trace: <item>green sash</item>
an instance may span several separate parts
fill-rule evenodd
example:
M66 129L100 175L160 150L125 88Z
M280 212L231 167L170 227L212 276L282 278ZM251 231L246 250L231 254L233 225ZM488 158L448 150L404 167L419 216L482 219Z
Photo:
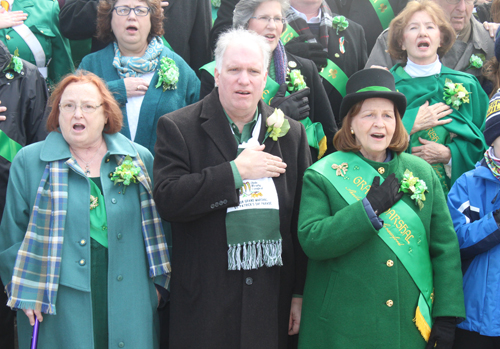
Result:
M329 59L327 59L327 66L320 71L319 75L321 76L326 80L344 97L346 93L346 85L348 78L347 76L340 67ZM286 30L281 34L281 39L285 46L292 38L300 36L289 24Z
M375 11L384 30L388 28L391 21L394 17L394 13L392 8L388 0L369 0L370 3L373 7Z
M380 216L384 221L384 225L378 235L397 256L419 289L420 293L414 321L418 329L426 341L428 341L432 324L432 304L431 295L433 291L433 273L425 229L420 219L413 209L408 206L404 201L400 200L392 207ZM323 175L339 192L349 205L363 199L366 195L375 176L379 176L378 172L360 157L351 152L343 152L339 151L315 163L309 168Z
M8 137L6 133L1 130L0 131L0 156L6 159L7 161L12 162L13 159L17 153L22 147L20 144Z
M450 134L446 128L442 126L437 126L426 130L422 130L412 135L410 139L410 146L408 147L410 154L412 148L415 147L422 146L418 137L444 145L449 144L451 141ZM447 196L451 188L451 180L446 174L445 168L443 163L436 163L431 165L438 177L440 183L446 196Z
M327 147L326 137L322 126L319 122L313 123L308 116L307 118L299 121L305 126L306 133L309 146L317 150L318 150L318 159L322 157L326 151ZM266 104L270 105L271 100L272 100L279 89L280 85L269 76L267 78L265 87L263 93L262 98ZM215 61L213 61L199 68L205 70L213 76L216 64ZM289 95L288 91L285 95Z

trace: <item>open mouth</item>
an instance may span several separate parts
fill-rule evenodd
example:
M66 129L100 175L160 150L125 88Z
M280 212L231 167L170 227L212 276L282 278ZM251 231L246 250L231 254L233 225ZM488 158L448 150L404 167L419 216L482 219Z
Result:
M430 44L426 42L422 42L418 44L417 47L420 48L426 48L430 47Z
M246 91L236 91L237 94L247 96L245 95L250 95L250 92Z
M128 32L137 32L138 28L137 30L137 27L130 25L132 26L127 26L126 29Z
M385 135L384 134L375 133L377 134L373 134L370 136L377 139L381 139L385 138Z
M77 131L82 131L86 128L85 125L81 124L77 123L79 124L74 124L73 127L74 130Z
M270 40L274 40L276 36L273 34L268 34L264 36L265 38Z

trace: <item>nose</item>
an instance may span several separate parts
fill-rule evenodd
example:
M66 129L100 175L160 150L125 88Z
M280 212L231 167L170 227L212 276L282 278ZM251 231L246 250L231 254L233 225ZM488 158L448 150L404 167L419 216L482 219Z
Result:
M249 83L249 78L247 70L243 69L239 75L239 76L238 80L239 84L244 85L248 85Z
M132 7L127 17L129 18L133 18L136 19L136 16L135 11Z
M274 20L275 19L271 17L268 21L267 26L268 27L272 28L276 28L277 25L276 24Z
M83 117L83 113L81 109L81 106L76 106L75 109L74 113L74 117L78 119Z
M375 127L384 128L385 126L384 120L383 119L383 115L379 113L380 114L377 114L375 119L374 121L374 125Z
M466 10L466 5L465 0L460 0L457 4L455 8L455 9L459 10L463 12Z

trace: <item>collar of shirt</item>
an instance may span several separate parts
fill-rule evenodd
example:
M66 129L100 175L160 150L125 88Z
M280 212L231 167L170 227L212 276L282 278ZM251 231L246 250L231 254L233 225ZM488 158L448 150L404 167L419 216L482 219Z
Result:
M413 62L408 58L407 63L404 69L408 75L409 75L413 78L420 77L425 77L435 75L441 73L441 63L438 55L436 59L433 63L426 65L419 65Z
M291 6L289 7L308 23L319 23L321 22L322 12L321 8L319 8L317 16L313 17L309 20L308 21L306 15L302 13L293 7Z
M225 111L224 109L224 112L229 122L231 128L233 132L235 138L238 144L241 144L248 141L251 138L253 130L254 127L258 118L258 109L257 107L254 117L251 121L244 125L242 132L240 134L238 127L231 119Z

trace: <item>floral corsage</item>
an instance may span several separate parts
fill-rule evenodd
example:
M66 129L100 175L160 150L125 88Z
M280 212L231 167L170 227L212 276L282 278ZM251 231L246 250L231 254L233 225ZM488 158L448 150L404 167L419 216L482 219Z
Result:
M23 65L22 61L19 57L19 52L17 48L12 56L10 63L8 64L4 70L5 71L12 70L19 74L21 71L23 67Z
M339 31L344 31L349 25L349 23L345 16L335 16L332 21L332 27L335 28L336 28L336 33L338 36Z
M280 109L276 108L275 107L275 111L268 117L266 121L267 129L267 136L271 137L275 142L280 137L284 136L289 131L290 127L289 123L284 114Z
M469 97L470 93L464 88L462 83L454 83L449 79L445 79L444 92L443 100L449 105L454 108L458 110L460 106L464 103L469 103Z
M211 3L213 7L219 8L221 4L221 0L211 0Z
M303 89L307 87L306 82L305 84L304 78L299 69L292 69L287 75L287 77L288 91L292 93Z
M115 186L118 183L123 183L124 188L123 189L123 194L125 194L126 187L132 183L138 183L138 176L140 173L140 168L134 164L132 158L128 155L127 155L121 165L117 167L115 171L112 175L111 180L115 182Z
M176 84L177 84L179 77L179 70L174 60L167 57L163 57L160 61L160 68L158 72L159 77L158 82L155 87L156 88L163 87L163 93L167 90L173 90L177 88Z
M484 55L481 54L479 55L472 54L469 61L470 64L469 65L466 69L474 68L478 69L482 68L484 62ZM481 57L482 55L483 57Z
M425 196L425 192L429 192L425 182L417 177L414 177L412 172L408 170L405 170L399 191L405 193L411 194L411 199L415 200L415 204L419 207L420 211L424 206L424 201L426 200Z

